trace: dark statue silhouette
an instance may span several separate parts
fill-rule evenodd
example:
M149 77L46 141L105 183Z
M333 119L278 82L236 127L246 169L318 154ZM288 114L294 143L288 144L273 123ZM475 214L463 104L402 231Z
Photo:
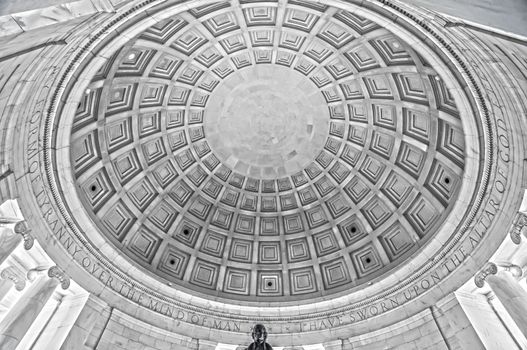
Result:
M267 332L265 327L261 324L256 324L253 329L252 334L253 343L252 343L245 349L248 350L272 350L272 346L266 342L267 336Z

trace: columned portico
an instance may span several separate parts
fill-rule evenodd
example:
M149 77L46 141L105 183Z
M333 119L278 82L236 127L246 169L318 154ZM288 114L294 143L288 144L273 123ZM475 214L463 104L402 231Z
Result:
M57 266L51 268L47 271L47 275L41 275L35 280L28 290L10 310L0 323L0 348L8 350L14 350L17 346L33 322L55 290L60 283L65 290L69 285L69 280Z
M4 218L0 218L0 264L5 261L8 256L14 251L21 241L24 241L24 249L29 250L33 245L34 240L26 223L18 219Z
M522 276L522 270L519 266L510 264L498 265L489 261L475 276L475 283L479 288L483 287L484 283L488 283L493 292L500 301L526 337L527 335L527 291L518 283L518 278Z

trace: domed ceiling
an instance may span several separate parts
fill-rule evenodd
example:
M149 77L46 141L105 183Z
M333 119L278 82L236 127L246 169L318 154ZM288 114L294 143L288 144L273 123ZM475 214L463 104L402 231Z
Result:
M285 301L341 294L390 272L406 260L430 239L447 218L460 189L464 168L464 136L456 106L438 73L406 43L387 30L360 16L319 3L298 1L260 3L246 0L237 5L226 2L195 8L158 23L127 43L96 73L77 110L72 129L72 164L79 194L94 223L112 244L153 276L184 291L232 301Z

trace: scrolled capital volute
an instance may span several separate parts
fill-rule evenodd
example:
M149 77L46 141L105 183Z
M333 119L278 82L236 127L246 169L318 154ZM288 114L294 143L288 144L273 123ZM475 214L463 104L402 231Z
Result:
M474 277L474 281L476 285L478 288L482 288L484 285L486 278L490 275L495 275L498 271L498 266L495 264L491 262L487 262L482 269L478 271Z
M29 228L26 221L22 220L17 222L16 221L14 228L15 233L20 234L22 234L30 230L29 229Z
M521 243L522 235L526 237L527 239L527 215L521 212L518 212L514 220L512 228L511 228L509 233L510 237L513 242L514 243L518 245Z
M499 272L500 271L506 271L510 273L513 277L518 278L522 276L523 275L523 271L521 267L517 265L508 263L504 264L497 264Z
M66 290L67 289L69 288L70 284L70 278L66 275L64 271L57 266L53 266L48 269L48 276L51 278L56 278L60 281L62 289Z
M34 243L34 239L32 235L30 234L31 230L28 226L26 221L22 220L17 222L14 227L14 232L18 234L22 235L24 242L24 249L29 250L33 247Z
M26 284L26 280L21 273L18 272L14 267L10 266L3 269L0 273L0 278L12 281L17 291L21 291L25 288Z
M44 275L47 269L47 267L45 266L38 266L28 270L26 275L28 280L32 282L34 281L40 276Z

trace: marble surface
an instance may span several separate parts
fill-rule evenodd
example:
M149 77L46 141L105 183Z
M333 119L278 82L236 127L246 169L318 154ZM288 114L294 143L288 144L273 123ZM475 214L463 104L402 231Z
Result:
M46 7L53 6L75 2L75 0L4 0L0 2L0 16L5 15L32 10L45 8Z
M68 184L72 180L82 203L68 205L74 207L82 206L103 234L99 249L116 261L127 258L139 264L132 270L142 275L141 268L150 269L157 277L196 292L251 303L257 301L307 300L322 296L344 294L394 268L430 241L430 252L448 238L459 217L450 214L456 202L460 188L473 177L476 169L468 164L464 171L466 142L456 97L448 91L449 79L442 79L429 62L412 49L411 44L369 20L336 8L293 6L283 3L278 9L289 14L271 26L259 27L260 13L267 13L273 22L276 10L268 4L257 9L238 5L190 10L168 18L138 34L96 72L81 98L66 140L72 168L59 170ZM430 256L429 252L399 271L413 271ZM352 30L367 33L353 37ZM69 180L71 170L76 179ZM429 239L439 233L442 238Z
M329 131L329 116L327 105L314 84L301 74L279 66L256 66L233 76L214 92L204 118L205 133L213 151L217 154L221 161L242 174L262 178L273 178L290 175L301 170L313 160L323 147Z
M452 0L437 0L433 1L425 0L403 0L408 4L420 6L427 9L436 11L465 20L477 23L483 25L500 29L504 31L527 36L527 2L524 0L499 0L501 1L489 0L484 1L476 0L466 0L462 1Z

